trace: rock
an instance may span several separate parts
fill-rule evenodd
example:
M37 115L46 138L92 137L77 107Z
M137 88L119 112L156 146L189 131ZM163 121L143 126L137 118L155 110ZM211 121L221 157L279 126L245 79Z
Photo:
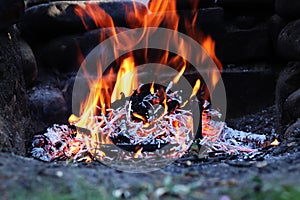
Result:
M29 92L29 98L31 115L33 119L37 121L41 126L45 126L55 123L66 123L71 111L67 111L67 106L61 90L58 89L51 86L37 86L39 87L35 87L30 91Z
M58 69L58 71L63 72L77 71L80 66L82 62L84 57L95 47L101 42L105 39L113 35L112 29L108 28L98 29L81 34L70 36L66 36L55 39L51 41L46 45L35 50L40 66L50 69ZM123 31L128 30L125 28L116 28L116 33Z
M277 42L278 36L281 31L287 23L286 20L285 20L278 15L274 15L270 18L269 22L270 24L270 32L269 30L271 37L274 50L275 49L277 49Z
M95 8L100 8L110 15L113 20L115 26L122 27L127 27L130 25L126 23L127 16L131 16L131 20L136 19L133 13L135 9L137 10L139 15L143 15L147 13L147 9L142 3L124 2L94 1L78 1L74 2L70 1L63 1L61 2L53 2L51 3L38 5L27 9L19 25L23 37L29 41L45 41L60 36L85 32L87 28L89 30L98 28L111 27L109 20L105 20L105 24L100 24L96 25L94 21L91 17L85 17L85 23L83 23L81 19L74 10L75 9L85 12L87 11L87 6ZM94 11L98 13L100 11Z
M300 18L300 14L299 9L300 11L300 1L298 0L289 0L288 2L285 0L276 0L275 3L275 9L276 13L280 15L282 17L288 19L296 19Z
M278 128L279 132L283 135L287 124L290 123L290 118L287 114L284 109L284 104L287 98L293 93L300 87L300 62L290 62L285 69L281 72L277 82L276 89L276 101L275 99L277 114Z
M291 61L296 61L300 60L300 19L289 23L283 28L278 37L277 46L278 55L285 59Z
M245 14L245 13L258 14L256 13L265 14L269 14L273 12L274 10L274 0L216 0L169 0L170 5L166 6L166 10L173 10L175 9L174 4L175 3L177 11L178 10L193 10L201 8L216 7L222 7L231 12ZM160 1L161 0L150 0L149 3L149 8L151 11L155 11L156 7ZM167 2L168 1L164 1L163 3Z
M15 29L9 29L9 32L4 33L0 33L0 103L0 151L7 151L22 155L26 155L29 140L31 139L31 135L33 131L30 127L30 117L28 107L28 103L22 71L22 63L19 44L19 37Z
M288 116L287 116L290 120L294 120L300 118L300 87L299 85L299 89L294 92L288 97L284 103L284 112L287 113ZM299 78L300 80L300 75Z
M27 86L29 86L33 84L37 77L37 66L34 54L33 54L32 50L28 44L23 40L20 40L18 46L19 44L22 61L22 65L25 82Z
M23 15L25 6L23 0L0 0L0 31L1 29L5 29L7 28L18 21L21 16Z
M177 10L189 10L197 8L215 7L218 6L226 8L234 8L237 12L242 9L247 10L252 10L252 13L255 9L256 13L258 10L271 11L274 9L274 0L216 0L208 0L202 1L204 0L171 0L169 4L173 4L176 1L176 6ZM154 7L157 5L160 0L150 0L149 4L149 8ZM167 6L167 10L171 10L175 8L172 6Z
M229 64L233 63L235 64L248 62L252 62L252 61L256 62L270 60L272 56L272 43L269 33L267 24L262 26L258 26L254 28L248 29L240 29L233 26L228 26L226 31L223 35L223 37L216 41L216 53L218 57L224 64L228 63Z
M166 27L167 29L167 23L171 16L173 16L177 13L179 17L179 26L178 30L181 32L191 36L193 36L189 34L190 28L190 27L185 28L185 22L189 22L191 24L194 22L195 27L199 28L203 33L210 35L215 39L220 37L224 32L224 12L223 8L217 7L213 8L208 8L198 9L194 12L183 10L177 11L175 14L174 11L169 11L161 13L156 13L157 17L161 17L161 14L165 16L166 20L162 22L161 27ZM194 38L197 42L199 38L199 36L198 35Z
M299 138L300 136L300 118L298 118L298 119L295 123L290 126L289 127L285 132L284 137L286 138L295 137Z

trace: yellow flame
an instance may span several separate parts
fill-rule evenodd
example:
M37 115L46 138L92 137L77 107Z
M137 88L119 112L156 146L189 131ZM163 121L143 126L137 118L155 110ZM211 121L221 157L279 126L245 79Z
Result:
M125 59L124 60L122 63L117 76L117 80L111 97L111 102L121 99L122 96L121 93L124 93L125 96L130 96L132 93L138 86L137 71L135 67L134 59L133 57L129 57Z
M194 87L191 95L190 98L194 97L198 92L200 88L201 82L199 79L196 81L196 83Z
M277 140L279 139L275 139L270 145L275 146L277 146L281 143Z
M184 61L184 66L183 66L178 74L174 77L173 82L175 84L177 84L184 72L186 68L186 64Z
M153 94L155 93L154 88L154 81L153 81L150 88L150 93Z
M138 158L142 156L142 152L143 148L142 147L138 149L134 154L134 158Z

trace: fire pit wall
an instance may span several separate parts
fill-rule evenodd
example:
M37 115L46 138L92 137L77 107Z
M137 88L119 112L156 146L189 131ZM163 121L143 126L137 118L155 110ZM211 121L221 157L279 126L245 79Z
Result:
M283 70L278 80L276 91L276 103L278 119L278 129L282 135L294 135L299 128L299 108L300 94L299 87L300 49L300 13L300 4L298 0L292 0L287 4L282 0L213 0L191 1L177 0L177 10L170 10L166 12L178 12L181 16L190 15L193 7L191 4L197 3L198 23L204 33L211 35L216 42L216 54L223 64L223 72L222 76L226 87L228 106L228 118L237 117L257 111L274 104L275 96L275 87L279 72ZM5 117L0 127L1 134L6 134L11 146L24 144L25 138L31 138L32 133L15 126L16 118L24 116L29 120L26 100L28 96L31 120L34 132L42 131L48 126L54 123L66 123L71 111L72 86L74 82L76 73L83 59L79 54L86 55L99 43L99 33L105 33L107 37L113 34L108 27L97 28L92 21L88 21L90 31L86 30L81 20L74 12L74 7L83 2L75 1L59 1L25 0L26 9L23 17L11 16L11 12L5 12L16 7L17 3L23 3L23 1L0 0L0 15L2 40L6 40L8 30L16 29L15 23L18 18L17 26L22 38L11 46L17 50L4 53L14 55L22 55L23 63L16 64L19 68L14 71L23 73L26 84L27 96L17 91L24 91L25 86L22 77L14 75L13 80L19 81L18 88L14 93L22 95L16 98L20 106L21 114L11 120ZM134 7L131 2L112 2L106 1L96 3L111 15L117 27L117 31L125 31L128 27L125 20L125 9ZM9 125L13 126L21 136L17 138L4 128ZM147 1L143 1L137 7L140 12L145 14L147 10ZM9 58L4 56L1 50L1 57L5 63L9 62ZM10 103L11 98L3 98L3 101L11 107ZM20 7L18 11L22 14L24 8ZM6 147L0 141L1 148ZM14 85L3 85L8 88ZM92 2L85 1L86 5ZM5 112L0 118L6 116ZM149 3L156 3L153 0ZM1 84L5 82L1 80Z

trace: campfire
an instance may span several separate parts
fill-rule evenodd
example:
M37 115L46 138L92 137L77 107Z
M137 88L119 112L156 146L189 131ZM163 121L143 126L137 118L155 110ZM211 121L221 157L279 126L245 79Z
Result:
M128 10L125 19L131 30L119 32L110 16L96 4L83 4L74 8L74 12L80 17L87 31L91 26L102 27L112 27L113 39L106 40L107 36L100 33L98 41L108 41L107 49L102 47L91 53L84 61L78 73L73 94L73 114L69 117L69 125L52 125L45 133L35 136L33 142L32 156L45 161L68 160L79 162L96 160L108 162L118 160L133 161L137 159L152 159L163 158L173 161L190 153L196 144L198 154L206 155L213 154L239 155L243 156L252 154L272 145L279 145L272 138L262 135L233 130L224 123L225 113L224 108L215 107L213 93L218 84L222 84L221 76L222 66L215 54L215 43L212 37L201 31L201 27L197 26L197 12L193 12L188 16L181 16L176 12L167 12L167 10L175 10L176 1L165 1L161 0L151 4L147 13L138 9ZM164 49L154 50L151 44L161 29L174 31L176 33L160 39ZM184 32L184 34L203 47L203 51L195 54L192 47L186 47L187 42L182 40L178 31ZM193 56L197 62L197 67L190 61ZM141 44L148 44L142 49L136 47ZM136 35L129 35L135 30L139 30ZM176 49L179 55L172 51L172 47ZM83 57L79 50L79 58ZM112 51L106 50L113 46ZM91 62L90 58L97 58ZM90 18L94 23L90 24Z

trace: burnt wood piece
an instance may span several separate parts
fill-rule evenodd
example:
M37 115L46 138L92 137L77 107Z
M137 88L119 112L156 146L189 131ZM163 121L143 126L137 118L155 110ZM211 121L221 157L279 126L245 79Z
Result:
M21 58L20 47L18 46L19 38L14 29L8 31L0 34L0 103L0 151L7 151L16 153L21 155L25 155L27 151L26 147L29 143L30 145L31 135L33 131L30 127L30 118L28 106L28 102L25 88L25 84L22 72L22 62Z
M296 110L299 109L299 105L295 105L295 103L299 102L299 98L300 78L299 80L300 74L300 62L290 62L287 66L281 73L278 79L276 89L276 105L278 120L278 129L281 135L284 136L284 132L286 129L288 124L290 124L297 120L300 116L296 116L300 113ZM299 97L297 98L294 97Z
M22 35L26 40L31 41L46 41L52 38L65 35L85 32L86 28L83 23L80 17L75 13L74 8L80 8L84 10L86 6L90 6L99 7L109 14L113 20L115 26L120 27L128 27L129 25L126 21L126 16L130 15L133 16L133 15L129 13L133 13L136 7L140 15L146 14L147 9L144 5L140 3L126 2L113 2L91 1L78 1L74 2L70 1L64 1L60 2L54 2L46 4L37 5L26 10L24 15L19 25ZM95 24L92 18L87 16L85 20L89 30L92 30L98 28L103 28L105 27L100 27ZM109 25L105 26L109 28Z
M278 37L277 45L277 49L279 56L288 61L300 61L300 18L299 20L293 21L289 23L283 28Z
M282 17L290 20L293 19L299 19L300 17L300 1L298 0L289 0L288 2L285 0L275 0L275 10L277 14L278 14Z
M160 105L162 106L162 111L161 115L165 107L164 103L165 99L166 87L163 86L155 83L154 86L154 90L155 94L153 96L150 91L151 84L146 84L142 86L138 89L134 91L134 92L130 98L130 100L132 103L131 119L140 121L142 120L138 118L133 115L133 113L137 113L145 118L146 122L149 122L150 115L149 111L151 108L151 106ZM166 103L168 107L168 113L175 112L176 112L176 109L180 106L178 101L167 98ZM147 95L151 96L152 99L151 99L147 101L144 100ZM170 93L171 91L167 92ZM159 114L158 115L157 117L159 117Z
M25 7L24 6L24 1L22 0L0 0L0 30L8 28L8 27L17 22L22 15L23 15Z

